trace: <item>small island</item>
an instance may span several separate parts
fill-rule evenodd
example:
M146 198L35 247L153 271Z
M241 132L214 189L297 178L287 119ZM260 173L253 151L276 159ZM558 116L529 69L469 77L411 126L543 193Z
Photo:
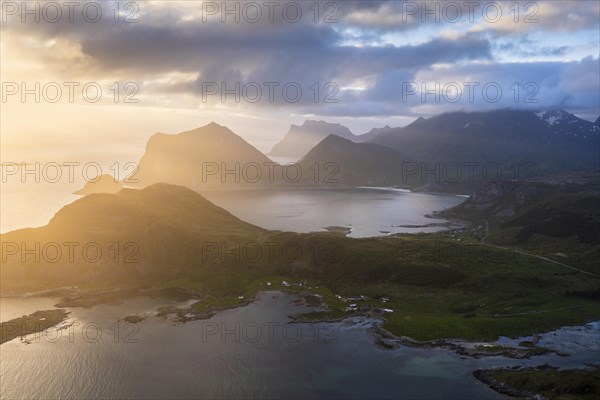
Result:
M74 192L74 194L81 195L85 195L97 193L116 193L123 189L123 184L115 179L112 175L104 174L91 180L87 181L85 185L80 189Z

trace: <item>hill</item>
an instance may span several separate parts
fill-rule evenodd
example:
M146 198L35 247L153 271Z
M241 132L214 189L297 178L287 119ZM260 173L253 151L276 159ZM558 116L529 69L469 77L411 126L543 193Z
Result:
M392 149L370 143L356 143L335 135L329 135L308 152L298 163L303 171L307 171L313 166L318 165L322 176L323 184L346 186L390 186L401 182L402 163L409 159Z
M483 185L466 201L443 214L475 219L489 224L489 234L484 238L486 242L506 247L518 248L599 274L600 270L597 261L600 256L600 174L596 170L567 173L521 181L501 181Z
M223 243L234 243L242 238L259 237L265 230L244 222L211 203L195 192L183 187L164 184L156 184L141 190L124 189L116 194L90 194L64 207L43 227L17 230L1 235L3 264L1 271L2 290L17 291L23 286L29 289L60 287L72 285L95 287L130 285L134 282L150 281L180 274L185 270L190 271L208 262L202 252L208 246L219 246Z

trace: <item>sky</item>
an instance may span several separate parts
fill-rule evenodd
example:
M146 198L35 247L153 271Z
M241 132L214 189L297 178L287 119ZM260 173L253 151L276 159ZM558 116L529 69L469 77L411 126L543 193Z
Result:
M155 132L175 133L215 122L225 125L265 153L284 135L291 123L300 124L308 118L346 124L356 135L384 125L403 126L418 118L456 110L479 111L508 107L539 110L561 108L592 121L600 115L600 1L501 1L379 1L349 2L278 1L210 2L192 1L25 2L1 1L0 78L2 85L0 155L3 161L106 159L138 161L148 138Z

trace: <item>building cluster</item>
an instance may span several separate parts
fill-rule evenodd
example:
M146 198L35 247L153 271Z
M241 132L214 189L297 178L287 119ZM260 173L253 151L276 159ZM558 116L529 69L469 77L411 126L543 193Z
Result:
M356 312L381 315L384 314L394 313L394 310L389 308L376 306L372 304L364 305L360 305L355 302L360 301L364 301L368 300L368 297L364 295L343 297L339 295L335 295L335 297L349 304L344 310L349 313ZM380 302L386 304L390 299L386 297L380 297Z

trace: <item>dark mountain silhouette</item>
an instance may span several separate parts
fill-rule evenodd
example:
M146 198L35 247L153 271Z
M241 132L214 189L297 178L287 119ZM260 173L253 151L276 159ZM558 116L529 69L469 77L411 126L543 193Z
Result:
M329 135L308 152L298 163L304 171L314 170L316 165L320 171L321 184L345 186L354 186L369 185L373 186L390 185L400 183L402 163L409 159L395 150L385 147L370 143L355 143L350 140L334 135Z
M270 159L229 129L213 122L203 127L173 135L161 133L154 134L147 143L145 152L140 161L138 171L133 178L140 182L136 185L143 187L160 182L181 185L194 189L246 184L256 176L257 167L261 168L260 174L268 169L263 165L271 163ZM244 174L251 178L244 180ZM267 181L266 172L263 180Z
M291 149L298 154L307 150L300 162L301 180L284 179L285 168L275 164L258 150L227 128L213 123L197 129L173 135L158 133L151 137L139 165L139 171L133 178L139 181L138 186L143 187L159 182L181 185L197 190L228 187L249 187L258 188L296 185L313 186L395 185L421 191L469 193L481 183L499 180L518 180L576 170L596 168L600 165L600 127L561 110L538 112L506 110L487 112L456 112L443 114L426 119L420 117L408 126L401 128L378 128L360 136L354 136L345 126L318 121L307 121L301 126L293 125L285 139L276 146L280 154L288 154L285 149ZM369 142L355 143L366 138L372 138ZM341 134L327 134L330 130Z
M535 164L537 174L546 174L579 169L592 168L599 166L600 127L591 122L580 119L562 110L537 113L527 111L505 110L498 110L489 112L457 112L441 114L427 119L420 118L406 127L392 129L377 136L370 142L392 148L409 155L416 160L429 163L458 163L474 162L482 165L493 163L510 173L515 171L510 169L514 163L527 164ZM503 179L509 179L510 175L504 175Z

